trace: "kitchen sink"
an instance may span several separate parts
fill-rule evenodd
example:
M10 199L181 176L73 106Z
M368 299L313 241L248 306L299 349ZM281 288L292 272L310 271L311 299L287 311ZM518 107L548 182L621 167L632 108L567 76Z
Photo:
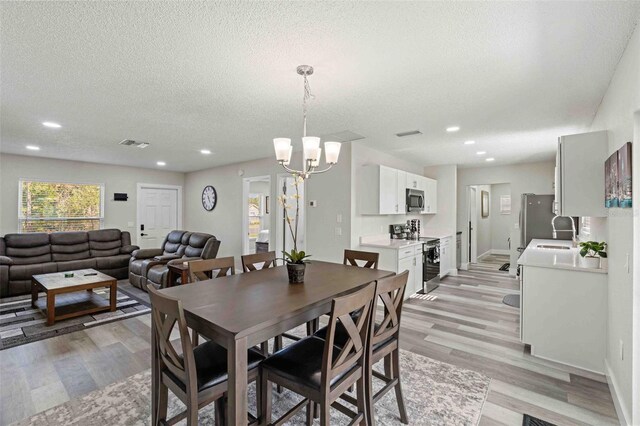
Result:
M556 245L544 244L540 244L536 246L536 248L541 249L553 249L568 250L571 248L570 247L563 245Z

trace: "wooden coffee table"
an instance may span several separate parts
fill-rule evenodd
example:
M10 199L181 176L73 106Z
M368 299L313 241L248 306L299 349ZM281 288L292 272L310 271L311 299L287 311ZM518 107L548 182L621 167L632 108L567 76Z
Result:
M70 271L36 275L32 276L32 307L41 309L46 315L48 326L54 325L54 321L104 311L116 311L117 279L91 269L82 270ZM93 288L109 287L110 294L109 301L94 293ZM38 300L38 292L43 290L46 294L46 300ZM73 273L73 277L64 277L69 273Z

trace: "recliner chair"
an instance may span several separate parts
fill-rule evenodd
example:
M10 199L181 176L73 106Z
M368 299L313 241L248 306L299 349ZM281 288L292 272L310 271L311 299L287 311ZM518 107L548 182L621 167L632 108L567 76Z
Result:
M129 265L129 280L131 284L145 291L147 284L151 284L158 288L164 288L170 285L167 281L168 273L168 263L180 263L185 261L215 258L219 249L220 241L210 234L177 230L173 230L166 236L160 249L140 249L133 252Z

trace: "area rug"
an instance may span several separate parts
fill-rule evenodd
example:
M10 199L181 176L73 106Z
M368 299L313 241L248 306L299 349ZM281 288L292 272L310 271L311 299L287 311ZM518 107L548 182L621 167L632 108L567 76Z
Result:
M103 312L57 321L51 326L46 326L46 319L41 311L31 307L31 296L0 302L0 350L81 330L103 324L143 314L150 312L150 308L136 299L123 292L117 291L117 310L113 312ZM109 290L105 288L93 289L96 294L107 299L109 298ZM43 292L39 297L45 297Z
M491 380L482 374L437 361L406 351L401 351L401 370L405 402L410 425L477 425L479 421ZM75 425L79 426L104 425L150 425L150 403L151 372L147 371L47 410L18 422L13 425ZM378 425L400 425L394 391L390 391L375 406L375 417ZM301 398L285 389L281 394L273 391L273 419L279 418ZM199 411L199 425L214 425L214 407L213 403ZM169 416L182 411L185 407L169 391ZM330 425L346 425L351 420L332 408ZM252 383L249 389L249 410L255 414L255 388ZM303 411L286 424L293 425L305 424L305 415ZM374 379L374 387L381 388L381 382ZM381 370L381 362L374 367Z

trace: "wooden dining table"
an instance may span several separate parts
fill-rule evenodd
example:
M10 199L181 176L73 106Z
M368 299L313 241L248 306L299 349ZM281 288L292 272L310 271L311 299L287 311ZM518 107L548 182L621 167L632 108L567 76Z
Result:
M282 266L208 280L161 290L163 294L181 300L187 324L192 329L227 349L228 371L228 424L247 425L247 349L330 312L332 299L358 289L371 282L395 274L389 271L371 269L319 261L313 261L307 265L304 284L289 284L286 266ZM156 396L159 373L158 355L155 350L155 330L152 334L152 425L157 424L157 400Z

